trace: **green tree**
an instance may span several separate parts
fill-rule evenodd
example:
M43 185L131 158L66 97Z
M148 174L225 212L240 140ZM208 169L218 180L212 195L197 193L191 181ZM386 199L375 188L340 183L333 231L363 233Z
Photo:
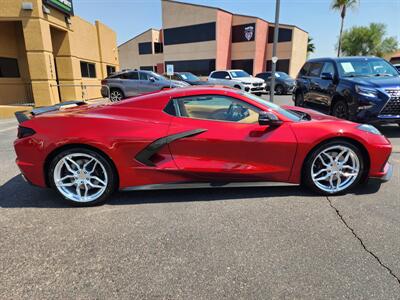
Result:
M308 37L307 53L307 56L311 55L310 54L315 52L315 45L313 41L313 38L312 37Z
M344 24L344 20L346 16L347 10L353 8L357 6L359 2L359 0L333 0L331 6L333 10L336 10L340 12L341 20L340 32L337 50L337 56L339 57L341 53L342 37Z
M341 52L346 55L351 56L358 56L356 55L366 56L371 55L381 57L388 53L395 52L398 48L398 42L395 37L386 37L386 25L381 23L372 23L368 26L356 26L351 28L343 33L342 42L342 48Z

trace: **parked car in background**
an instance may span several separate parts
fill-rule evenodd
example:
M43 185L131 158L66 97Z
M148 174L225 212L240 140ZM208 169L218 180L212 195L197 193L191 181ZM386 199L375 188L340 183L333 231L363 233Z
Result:
M190 85L213 85L207 80L201 80L200 78L193 74L189 72L175 72L173 76L171 76L172 81L173 80L185 82L189 84ZM170 77L165 74L164 73L164 77L168 78Z
M223 71L215 71L211 72L209 76L208 81L214 84L233 87L239 89L256 94L260 94L265 91L265 81L262 79L254 77L250 75L246 72L242 70L227 70Z
M276 72L275 75L275 93L279 95L287 94L291 94L293 91L295 87L296 81L286 73L284 72ZM266 91L270 91L271 80L272 72L264 72L256 75L256 77L263 79L266 83Z
M341 58L323 58L308 60L300 71L297 78L297 82L293 97L296 106L308 106L323 110L334 116L359 122L374 123L400 123L400 75L396 69L389 63L383 59L375 57L343 57Z
M108 86L109 90L103 86L101 90L102 97L109 97L112 102L119 101L125 98L169 88L178 88L190 85L181 81L172 80L172 81L158 74L151 71L139 70L126 70L121 72L112 74L101 82L104 85ZM110 95L107 95L109 91Z

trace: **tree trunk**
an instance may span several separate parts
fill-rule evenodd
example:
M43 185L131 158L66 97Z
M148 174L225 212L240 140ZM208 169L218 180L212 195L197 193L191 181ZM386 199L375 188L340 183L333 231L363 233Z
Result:
M339 37L338 48L337 57L340 57L341 51L342 42L342 38L344 23L344 19L342 16L341 20L341 24Z

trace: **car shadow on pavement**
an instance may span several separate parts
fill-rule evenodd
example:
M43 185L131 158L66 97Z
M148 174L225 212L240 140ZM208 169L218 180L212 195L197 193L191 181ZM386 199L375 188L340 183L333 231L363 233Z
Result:
M298 186L291 186L269 187L248 187L197 189L172 190L135 191L131 192L116 192L106 203L110 205L134 205L150 203L184 202L229 200L262 198L293 197L297 196L304 197L320 197ZM21 174L11 179L0 187L0 208L68 208L70 207L54 190L40 188L29 185L23 180ZM379 191L380 183L376 181L371 181L366 185L360 186L351 193L357 195L364 195L373 194Z

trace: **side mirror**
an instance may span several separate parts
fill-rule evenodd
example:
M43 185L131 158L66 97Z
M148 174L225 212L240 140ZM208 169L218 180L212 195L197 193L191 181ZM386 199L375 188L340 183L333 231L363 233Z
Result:
M279 126L283 124L283 121L279 119L276 115L270 112L261 111L259 114L258 123L263 126L271 126L275 127Z
M151 82L155 82L155 78L154 77L150 77L149 79Z
M322 73L321 75L321 79L326 80L333 80L334 78L333 79L333 74L331 73Z
M230 80L230 76L228 75L224 77L226 78L224 79Z

